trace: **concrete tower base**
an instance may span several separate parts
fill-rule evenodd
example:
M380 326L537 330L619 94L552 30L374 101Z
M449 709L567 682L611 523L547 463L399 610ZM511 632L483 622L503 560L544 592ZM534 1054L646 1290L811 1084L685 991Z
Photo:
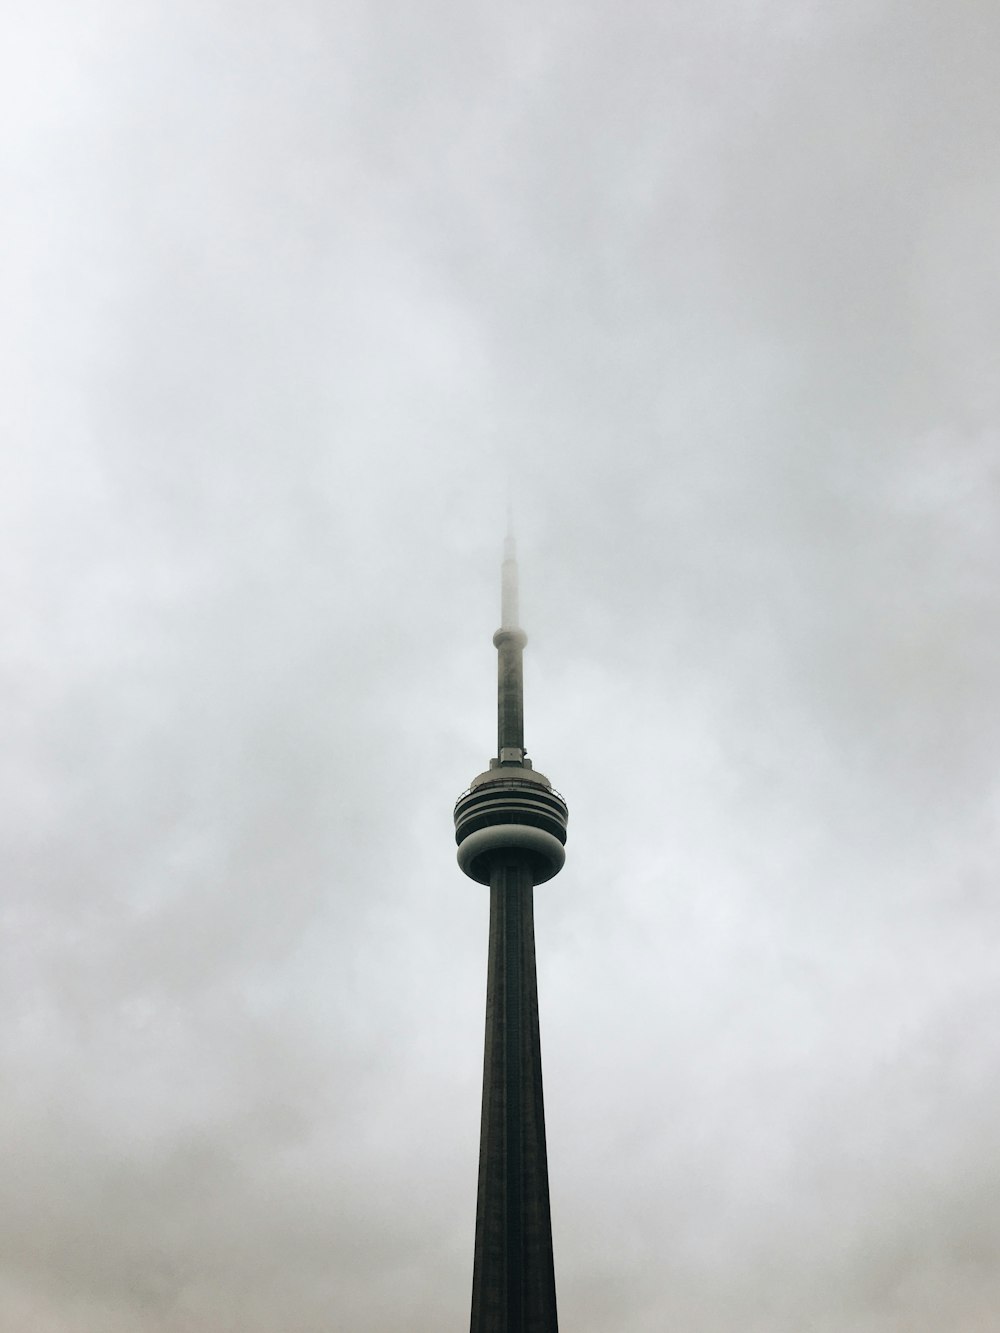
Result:
M533 915L532 867L514 853L509 864L494 862L490 875L491 905L479 1184L474 1263L471 1333L558 1333L543 1103Z

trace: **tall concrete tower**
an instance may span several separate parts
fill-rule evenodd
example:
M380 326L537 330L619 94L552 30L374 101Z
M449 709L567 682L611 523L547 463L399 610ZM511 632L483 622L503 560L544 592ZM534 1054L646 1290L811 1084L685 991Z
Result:
M528 639L518 624L518 578L514 539L507 535L502 570L501 626L492 639L498 651L498 754L456 802L454 814L459 864L467 876L490 887L490 922L483 1093L471 1326L471 1333L557 1333L557 1318L543 1102L533 917L533 886L552 878L564 864L568 810L564 800L524 754L522 653Z

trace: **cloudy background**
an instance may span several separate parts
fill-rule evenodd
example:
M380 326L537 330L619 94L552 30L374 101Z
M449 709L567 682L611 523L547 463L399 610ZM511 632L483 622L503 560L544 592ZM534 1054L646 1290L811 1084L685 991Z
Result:
M529 749L571 804L569 863L536 904L555 1249L562 1324L577 1333L990 1333L1000 1306L1000 957L997 946L1000 384L1000 10L988 0L886 0L528 4L187 0L10 0L0 68L4 204L0 223L3 890L0 1153L0 1328L38 1333L431 1333L467 1327L476 1187L488 900L454 865L450 806L491 753L504 489L513 475L522 564Z

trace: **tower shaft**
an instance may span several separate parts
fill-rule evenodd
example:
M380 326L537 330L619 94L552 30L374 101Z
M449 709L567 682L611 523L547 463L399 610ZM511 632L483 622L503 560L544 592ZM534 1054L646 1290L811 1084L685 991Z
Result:
M485 1051L471 1333L556 1333L557 1321L543 1101L533 917L533 881L529 866L515 863L492 866Z

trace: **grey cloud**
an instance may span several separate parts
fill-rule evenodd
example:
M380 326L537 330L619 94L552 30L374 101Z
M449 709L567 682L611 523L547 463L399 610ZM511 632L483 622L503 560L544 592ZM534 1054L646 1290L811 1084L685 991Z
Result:
M204 1333L445 1327L468 1318L481 1051L486 908L453 864L449 806L493 748L493 647L506 474L514 472L524 587L528 748L571 803L569 864L537 897L539 963L557 1270L566 1328L886 1332L985 1328L997 1301L995 939L997 596L995 15L987 5L661 6L382 10L299 1L277 11L104 3L84 16L53 0L17 18L4 58L4 157L14 188L2 223L5 475L0 542L4 621L2 1134L0 1324L57 1333Z

